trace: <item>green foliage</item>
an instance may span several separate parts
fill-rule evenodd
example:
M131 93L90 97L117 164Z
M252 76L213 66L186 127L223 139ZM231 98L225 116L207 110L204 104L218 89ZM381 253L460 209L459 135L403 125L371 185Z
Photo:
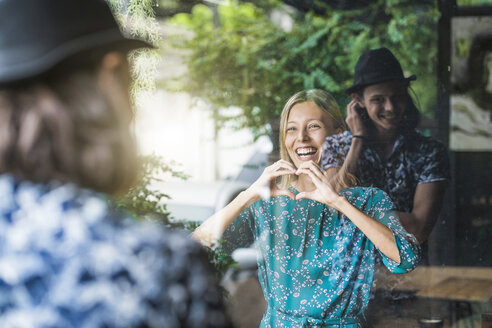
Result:
M115 17L126 32L134 37L146 40L150 43L155 45L159 43L161 38L158 29L158 24L155 18L154 11L156 4L156 0L106 0L111 8ZM134 100L139 90L150 90L154 88L155 84L155 77L157 69L157 64L160 55L158 49L139 49L131 52L129 57L131 61L132 72L133 78L132 93Z
M195 6L190 14L178 14L169 22L185 27L193 32L193 38L185 40L174 39L175 46L188 50L189 55L187 61L188 73L179 79L180 85L175 89L188 92L205 100L221 110L223 119L232 119L238 128L249 127L257 136L269 133L267 123L279 115L286 100L297 91L310 88L322 88L333 94L343 109L348 101L344 91L353 82L353 69L360 54L367 49L385 46L392 50L401 62L406 74L416 74L419 78L413 86L420 99L423 112L429 116L433 116L436 103L437 22L439 13L435 3L424 2L418 5L409 0L377 0L362 8L351 10L335 10L328 7L323 17L314 13L292 15L294 25L291 31L285 31L274 25L267 11L250 2L232 2L219 6L215 18L213 8L202 5ZM229 106L241 107L242 111L239 115L228 115Z
M180 12L189 12L193 6L201 2L201 0L157 0L157 4L155 9L158 16L165 17L172 16Z
M492 5L492 0L457 0L457 5L460 6L477 6L488 5Z
M209 260L214 266L219 276L222 277L229 268L238 266L237 264L233 259L224 249L219 246L213 247L207 247L205 248Z
M187 228L186 224L174 222L171 217L166 205L162 200L169 199L168 195L152 187L155 183L163 181L163 177L173 177L187 180L188 176L181 172L174 169L177 163L165 161L162 157L155 155L140 156L139 175L135 184L128 192L128 193L117 199L118 206L138 219L145 219L156 220L168 227L175 228Z
M177 166L177 163L165 161L162 157L156 155L140 156L140 173L134 186L124 195L116 199L116 205L134 217L139 220L154 220L171 229L178 229L192 231L198 226L198 223L189 221L183 222L174 220L168 210L166 204L163 200L170 199L168 195L151 187L157 182L163 182L163 177L170 177L184 179L189 177L183 173L173 168ZM218 246L205 249L209 260L215 267L219 276L222 276L229 267L234 266L235 262L230 255Z
M461 38L456 41L456 50L457 56L464 58L467 58L469 55L469 51L471 47L471 42L470 38Z

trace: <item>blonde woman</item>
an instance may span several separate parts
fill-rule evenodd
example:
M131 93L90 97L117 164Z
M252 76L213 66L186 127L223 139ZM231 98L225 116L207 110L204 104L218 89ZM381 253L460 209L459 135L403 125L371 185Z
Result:
M396 273L404 273L413 269L418 263L419 247L414 237L405 232L392 210L393 206L389 198L380 189L353 187L354 181L348 174L342 172L334 185L338 192L331 187L330 180L336 172L322 171L319 166L322 153L322 145L326 137L345 130L345 124L335 100L323 90L307 90L295 94L287 102L281 115L280 134L281 160L266 168L260 178L223 209L204 222L193 235L204 243L213 243L222 237L226 246L245 246L254 241L258 254L258 275L267 305L260 327L362 327L364 322L364 311L369 300L376 258L381 257L388 269ZM279 176L281 181L277 187L276 180Z

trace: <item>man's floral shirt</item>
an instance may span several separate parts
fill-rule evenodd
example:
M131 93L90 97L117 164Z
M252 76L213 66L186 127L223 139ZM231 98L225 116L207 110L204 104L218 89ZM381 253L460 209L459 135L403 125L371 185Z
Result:
M103 195L68 184L56 184L42 185L18 181L7 174L0 177L0 327L183 327L224 327L228 325L215 275L204 258L201 248L182 234L166 230L157 224L140 223L112 207Z

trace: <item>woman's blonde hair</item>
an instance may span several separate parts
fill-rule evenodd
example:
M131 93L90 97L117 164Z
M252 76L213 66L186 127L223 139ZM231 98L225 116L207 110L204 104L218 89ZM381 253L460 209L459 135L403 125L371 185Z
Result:
M347 126L336 101L328 92L320 89L313 89L309 90L304 90L296 93L287 101L282 111L280 118L279 146L280 148L280 158L293 163L293 162L288 153L285 145L285 141L288 117L289 117L291 109L297 104L305 102L311 102L316 105L331 118L334 127L338 133L340 133L347 130ZM356 180L354 176L345 170L342 171L339 169L333 182L333 186L337 190L350 187L356 184ZM281 188L288 188L298 178L295 176L287 175L281 177L280 184Z
M128 91L116 85L123 84L116 69L113 77L102 81L98 77L98 65L94 64L89 68L71 70L45 77L40 81L32 81L0 89L0 174L9 173L19 178L39 183L52 181L69 182L101 192L113 193L127 189L134 181L137 165L135 141L129 130L132 115L129 102L122 101L121 97L128 97Z

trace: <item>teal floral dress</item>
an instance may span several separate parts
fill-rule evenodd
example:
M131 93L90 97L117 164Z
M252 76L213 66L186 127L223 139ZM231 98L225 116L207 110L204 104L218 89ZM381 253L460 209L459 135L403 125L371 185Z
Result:
M392 210L393 204L387 195L379 189L355 187L340 191L352 204L392 229L401 260L398 264L380 253L369 239L343 214L321 203L309 199L293 200L285 196L274 197L256 202L249 207L228 227L223 237L225 247L245 247L254 242L257 251L258 275L267 305L260 327L363 327L364 311L368 303L373 282L375 263L380 259L392 273L405 273L411 271L418 263L420 250L415 237L405 231ZM291 189L295 193L299 193L296 189Z

